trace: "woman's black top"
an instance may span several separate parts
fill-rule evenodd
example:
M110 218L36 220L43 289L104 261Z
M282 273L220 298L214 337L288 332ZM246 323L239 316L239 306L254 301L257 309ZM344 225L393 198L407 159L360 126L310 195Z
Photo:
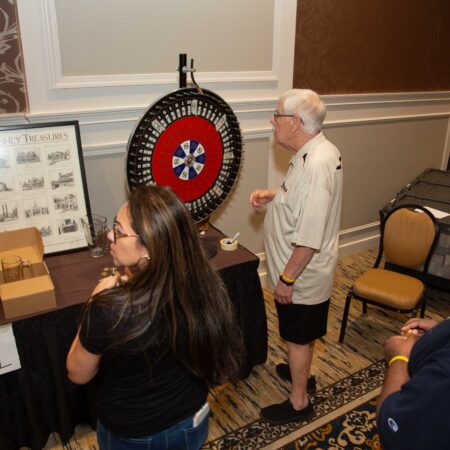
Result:
M122 311L112 301L111 304L94 300L87 312L80 329L80 341L84 348L92 353L102 355L98 374L96 374L98 419L107 429L118 436L129 437L141 437L151 435L168 428L198 411L206 401L208 391L206 383L197 377L182 364L168 344L168 338L157 351L145 350L145 335L121 345L117 348L109 349L110 345L129 331L135 312L132 305L127 311L126 318L120 322L120 326L115 326ZM184 356L189 353L184 350Z

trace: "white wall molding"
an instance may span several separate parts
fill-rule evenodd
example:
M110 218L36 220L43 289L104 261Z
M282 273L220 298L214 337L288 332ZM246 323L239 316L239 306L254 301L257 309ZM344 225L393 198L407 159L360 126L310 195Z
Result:
M0 116L0 126L67 121L77 120L80 124L83 147L86 156L114 154L123 152L132 131L149 105L143 105L135 106L128 106L92 109L83 109L68 111L55 111L44 113L38 113L7 115ZM336 117L326 120L324 126L325 130L330 127L349 126L361 124L397 122L447 117L449 122L445 147L443 151L442 168L446 168L448 157L450 153L450 101L447 95L432 95L428 97L424 94L419 96L420 109L416 108L417 104L412 99L415 94L388 95L385 99L390 98L385 104L379 100L384 96L364 96L365 102L357 101L357 96L348 96L349 102L332 102L328 104L329 113L327 117ZM237 116L241 126L243 141L246 142L258 139L266 139L272 137L272 126L269 121L276 104L276 98L259 97L261 98L232 100L228 102ZM361 104L370 105L369 98L378 106L376 115L359 110ZM331 108L338 104L345 105L346 111L339 114ZM389 107L394 104L402 111L401 114L393 114ZM436 105L444 105L441 112L435 112ZM340 96L340 101L345 97Z
M97 144L83 145L83 155L86 157L94 157L112 155L121 154L125 154L126 149L128 141L115 141L117 142L103 143ZM268 133L264 134L259 132L259 130L250 130L243 135L243 141L246 142L268 138L271 134ZM244 152L245 154L245 147Z
M126 87L150 85L165 86L170 86L174 89L178 88L178 72L173 73L149 74L131 74L109 75L73 76L61 76L53 86L54 90L63 89L97 88L108 87ZM254 72L210 72L200 73L196 78L197 83L203 84L226 83L251 83L252 85L263 82L272 82L276 83L278 79L277 75L273 72L266 71ZM52 78L57 75L53 74Z
M345 105L346 112L352 113L338 115L338 111L334 109L338 103L327 103L328 115L324 125L329 126L346 125L377 122L396 121L446 117L450 117L450 98L447 94L443 97L423 99L418 100L421 108L416 108L416 103L413 99L413 93L409 99L405 98L383 102L378 100L372 102L351 102L354 97L349 97L349 101L345 103L339 103L339 107ZM0 116L0 122L12 121L17 122L28 120L32 123L42 121L79 120L81 124L90 125L103 124L119 122L136 122L150 105L131 105L118 107L56 111L41 113L16 114ZM278 101L274 98L255 98L251 99L227 100L227 102L239 118L252 120L264 120L266 125L261 128L265 132L272 128L268 123ZM362 105L377 105L377 115L366 114L358 108ZM402 110L401 114L393 114L389 107L393 105ZM440 111L435 110L439 106ZM331 114L335 118L330 118Z
M379 95L372 101L359 102L353 95L348 97L349 101L340 103L330 102L331 96L323 97L327 101L328 115L324 126L348 125L375 122L410 120L430 118L450 117L450 93L442 93L442 97L431 97L414 99L415 94L411 93L406 97L402 95L395 100L381 101ZM92 125L127 121L136 122L148 108L150 104L90 109L84 109L31 113L25 115L19 114L0 116L0 121L13 121L28 120L32 122L45 121L78 120L82 123ZM268 122L276 106L277 98L228 99L227 102L236 114L244 119L254 116ZM376 111L367 112L366 107L377 105ZM394 105L396 109L401 109L401 114L390 109ZM272 129L269 124L262 129ZM346 109L338 111L337 107ZM366 110L361 110L362 104Z
M88 145L83 145L83 156L86 158L98 157L102 156L121 155L125 155L127 144L126 140L122 142L114 142L102 144Z
M339 236L339 256L342 257L346 256L365 250L378 247L380 233L379 231L380 225L379 221L375 222L352 228L340 231Z
M56 8L56 0L41 0L44 27L43 29L44 37L48 50L48 64L49 78L52 90L111 87L126 87L148 85L171 85L175 89L178 85L178 73L113 74L105 75L64 76L62 70L61 55ZM206 83L249 83L254 84L270 82L278 82L280 78L279 74L282 68L280 61L283 43L281 30L285 27L285 16L291 16L293 7L295 16L295 1L275 0L274 17L274 37L273 41L274 47L271 71L208 72L199 72L196 76L197 82Z
M422 92L386 93L373 93L351 94L322 95L322 97L330 107L344 106L352 104L371 105L378 103L386 104L389 103L396 103L442 101L450 101L450 91L424 91Z

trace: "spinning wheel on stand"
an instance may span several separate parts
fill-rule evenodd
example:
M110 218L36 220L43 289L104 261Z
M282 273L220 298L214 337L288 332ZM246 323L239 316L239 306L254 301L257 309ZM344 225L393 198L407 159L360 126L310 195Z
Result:
M186 204L196 222L204 221L216 210L230 192L236 180L240 166L242 145L239 125L235 115L227 103L213 92L204 89L184 87L165 96L149 107L138 123L129 140L127 152L127 177L130 188L140 185L156 184L170 186Z

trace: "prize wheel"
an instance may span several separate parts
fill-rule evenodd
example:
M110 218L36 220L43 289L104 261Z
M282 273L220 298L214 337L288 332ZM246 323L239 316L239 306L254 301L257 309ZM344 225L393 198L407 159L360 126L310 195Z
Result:
M236 117L226 102L211 91L194 88L182 88L161 98L146 111L130 137L127 150L127 176L129 187L154 184L170 186L185 203L195 221L199 222L207 218L224 200L232 188L239 172L242 146L240 128Z

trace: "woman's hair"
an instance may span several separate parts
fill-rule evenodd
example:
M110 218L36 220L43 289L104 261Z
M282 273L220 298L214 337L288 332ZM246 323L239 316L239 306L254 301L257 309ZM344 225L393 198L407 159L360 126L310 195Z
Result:
M243 354L243 341L238 321L224 285L217 273L210 264L203 250L197 228L184 204L169 187L145 186L133 189L129 195L128 204L132 227L148 251L149 261L141 270L136 271L128 283L97 295L93 300L107 303L112 300L122 308L119 321L126 323L128 327L118 326L126 331L115 344L122 344L135 339L146 349L155 350L155 356L161 353L161 348L172 348L181 362L196 374L212 385L234 379L238 376ZM133 317L131 321L128 313L132 310Z
M300 116L304 125L305 131L310 134L321 131L326 114L326 106L315 91L307 89L291 89L281 95L280 99L284 107L284 112L288 114L296 114Z

